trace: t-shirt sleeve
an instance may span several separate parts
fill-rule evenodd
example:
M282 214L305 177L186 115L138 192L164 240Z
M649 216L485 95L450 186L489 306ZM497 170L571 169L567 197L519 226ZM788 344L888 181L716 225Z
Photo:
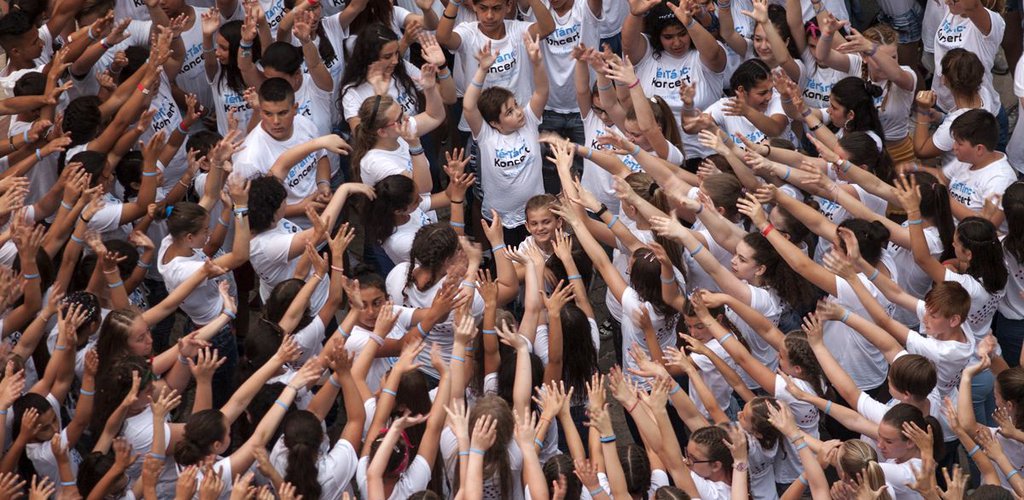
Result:
M343 117L347 120L357 116L359 108L362 103L359 94L354 87L350 87L350 88L343 90L342 103Z
M937 149L947 152L952 150L953 142L950 130L951 125L953 120L948 116L939 126L932 136L932 140Z
M120 203L109 202L99 210L89 219L88 228L101 233L111 231L119 227L124 204Z
M857 412L869 420L876 423L881 422L885 414L889 409L886 405L872 398L864 392L861 392L857 402Z

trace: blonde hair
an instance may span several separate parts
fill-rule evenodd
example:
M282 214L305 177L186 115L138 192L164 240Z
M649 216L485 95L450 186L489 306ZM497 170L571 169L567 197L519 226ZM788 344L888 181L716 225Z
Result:
M882 487L886 487L885 475L878 462L877 452L868 444L861 440L857 439L844 442L840 451L838 467L849 478L854 478L861 473L873 491L883 488L878 500L892 500L887 488Z

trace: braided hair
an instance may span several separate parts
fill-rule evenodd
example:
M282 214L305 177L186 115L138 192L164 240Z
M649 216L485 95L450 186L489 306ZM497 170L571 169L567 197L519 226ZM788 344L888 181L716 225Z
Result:
M431 283L436 283L445 273L445 268L450 259L456 255L460 248L458 237L453 228L446 223L439 222L421 227L415 235L410 252L410 261L405 282L402 289L403 304L408 302L408 296L407 291L416 268L423 268L431 272Z

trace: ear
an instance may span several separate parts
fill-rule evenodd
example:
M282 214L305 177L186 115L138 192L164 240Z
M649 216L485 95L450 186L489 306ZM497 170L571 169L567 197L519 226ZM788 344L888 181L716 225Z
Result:
M756 270L755 272L755 276L759 276L757 277L763 276L766 271L766 266L762 265L759 265Z
M297 113L298 105L298 103L297 102L293 102L292 107L292 111Z

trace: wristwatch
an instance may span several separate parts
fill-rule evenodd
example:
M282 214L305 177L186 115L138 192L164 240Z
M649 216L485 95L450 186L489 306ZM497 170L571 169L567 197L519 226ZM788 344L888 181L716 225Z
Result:
M598 218L600 218L604 213L608 211L608 207L606 205L602 203L600 209L596 212L594 212L594 215Z

